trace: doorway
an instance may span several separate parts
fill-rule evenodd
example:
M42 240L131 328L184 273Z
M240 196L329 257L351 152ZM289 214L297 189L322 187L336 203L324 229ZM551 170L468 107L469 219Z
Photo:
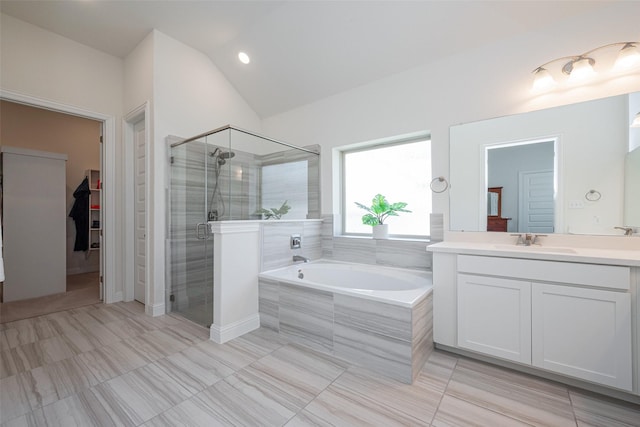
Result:
M4 245L6 272L3 297L5 303L36 298L30 306L49 304L43 297L63 293L74 302L74 306L99 302L102 298L100 293L101 259L100 237L101 227L101 186L100 139L103 122L3 100L0 105L3 126L0 132L3 145L3 224L5 228ZM5 311L14 308L16 304L2 307ZM60 294L55 300L64 305Z
M95 276L90 279L83 277L78 277L70 285L70 289L76 289L86 286L94 286L96 282L100 282L104 290L102 300L108 303L117 301L122 299L122 294L115 289L115 274L116 269L114 248L115 234L115 212L114 197L115 187L114 183L115 171L115 121L113 117L79 108L9 91L1 91L0 100L4 102L9 102L26 107L30 107L51 112L94 121L105 144L96 141L98 155L100 160L96 169L101 170L101 187L103 181L106 189L102 190L100 195L102 212L100 212L100 250L90 256L100 253L98 264L102 264L102 273L98 272ZM52 311L62 310L60 301L50 303ZM3 131L8 122L3 120ZM8 311L3 307L3 317ZM9 144L3 137L3 144ZM95 300L100 301L99 293ZM93 284L85 283L93 280ZM65 217L70 212L66 211Z

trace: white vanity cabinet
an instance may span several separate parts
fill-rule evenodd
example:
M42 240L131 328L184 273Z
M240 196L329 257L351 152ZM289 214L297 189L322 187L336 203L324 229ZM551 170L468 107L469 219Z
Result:
M632 391L631 295L629 293L596 289L534 283L532 287L532 362L534 366L571 376L625 390Z
M458 346L490 355L522 363L531 363L531 283L526 281L465 274L458 274L458 296L457 300L458 322Z
M627 266L594 264L587 263L445 253L434 252L434 340L438 344L500 358L512 362L631 392L633 388L631 268Z

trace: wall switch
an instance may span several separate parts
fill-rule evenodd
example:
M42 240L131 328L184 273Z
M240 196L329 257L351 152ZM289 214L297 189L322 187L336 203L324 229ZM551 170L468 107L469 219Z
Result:
M290 248L292 249L296 249L301 248L301 235L299 234L292 234L290 238Z
M580 209L584 208L584 202L581 200L570 200L569 203L569 209Z

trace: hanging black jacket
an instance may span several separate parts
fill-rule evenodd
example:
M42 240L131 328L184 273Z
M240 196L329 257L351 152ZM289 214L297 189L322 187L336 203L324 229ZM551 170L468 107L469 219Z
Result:
M75 221L76 231L76 236L74 248L74 251L87 251L89 248L89 215L90 189L88 179L86 176L82 182L73 193L74 198L76 199L69 215Z

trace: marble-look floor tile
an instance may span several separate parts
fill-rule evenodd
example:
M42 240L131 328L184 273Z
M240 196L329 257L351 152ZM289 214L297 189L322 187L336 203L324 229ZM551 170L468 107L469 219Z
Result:
M124 425L121 423L117 423L93 392L88 389L79 393L58 401L50 405L44 407L42 411L47 427L70 427L68 426L105 427Z
M145 320L146 316L133 316L124 319L105 323L104 326L121 339L125 339L135 337L159 328Z
M5 350L44 339L59 335L48 320L41 317L26 319L12 322L5 324L5 329L0 332L0 349Z
M595 426L608 427L636 427L640 426L640 405L636 405L580 391L572 389L569 391L576 419L579 427Z
M364 368L356 367L351 367L333 383L332 387L339 389L345 393L356 394L363 398L394 409L428 424L433 418L441 399L443 390L436 389L426 377L415 381L414 384L408 384L382 376Z
M575 420L567 388L563 386L528 375L467 359L459 359L452 377L446 390L446 394L528 424L543 426L575 426Z
M143 367L95 386L92 391L117 424L132 425L138 425L169 409L192 396L192 393L156 366L152 365L147 365Z
M44 365L29 371L19 374L18 377L25 394L29 400L31 408L34 409L44 406L91 387L97 384L98 380L84 364L77 357L69 358L53 363Z
M204 343L203 345L190 347L179 353L166 357L170 362L175 364L199 377L202 382L207 386L212 385L220 379L233 374L234 370L217 357L216 358Z
M386 405L370 399L357 392L332 384L315 398L305 409L310 414L332 425L341 426L382 426L386 427L397 426L429 426L429 420L420 420Z
M13 419L5 423L2 423L2 427L40 427L47 426L47 422L44 417L43 409L37 409L21 416Z
M44 363L50 363L62 360L77 355L79 352L72 348L67 341L60 336L57 336L37 341L35 344L39 347L42 354Z
M239 379L293 412L297 412L305 406L319 393L344 371L346 364L338 362L329 356L297 345L288 345L264 357L235 374Z
M40 366L51 358L46 357L37 341L26 344L19 345L13 348L4 349L0 354L0 378L4 378Z
M23 415L31 411L29 400L21 384L17 375L13 375L2 379L0 379L0 424Z
M415 380L414 383L438 392L443 393L448 385L450 379L453 373L458 360L453 354L435 350L431 354Z
M328 422L312 414L305 410L302 410L285 425L287 427L334 427L335 425Z
M196 396L195 400L199 400L215 413L216 418L223 420L223 424L238 426L281 426L296 414L295 412L282 405L270 395L265 394L250 382L245 381L234 374L215 384Z
M126 342L122 341L87 352L81 353L78 357L97 379L100 383L143 366L151 361L147 356L134 345Z
M259 339L258 334L250 333L246 335L235 339L223 344L218 344L212 341L204 341L192 347L200 350L204 352L208 355L221 362L234 371L237 371L245 367L272 352L274 346L281 347L278 342L273 343L268 341L266 344L264 339Z
M229 421L223 418L196 396L185 401L165 412L153 418L142 426L145 427L173 427L216 426L228 426L232 425Z
M497 413L490 410L450 396L445 395L440 405L432 426L437 427L474 427L481 426L520 427L525 427L530 425Z

